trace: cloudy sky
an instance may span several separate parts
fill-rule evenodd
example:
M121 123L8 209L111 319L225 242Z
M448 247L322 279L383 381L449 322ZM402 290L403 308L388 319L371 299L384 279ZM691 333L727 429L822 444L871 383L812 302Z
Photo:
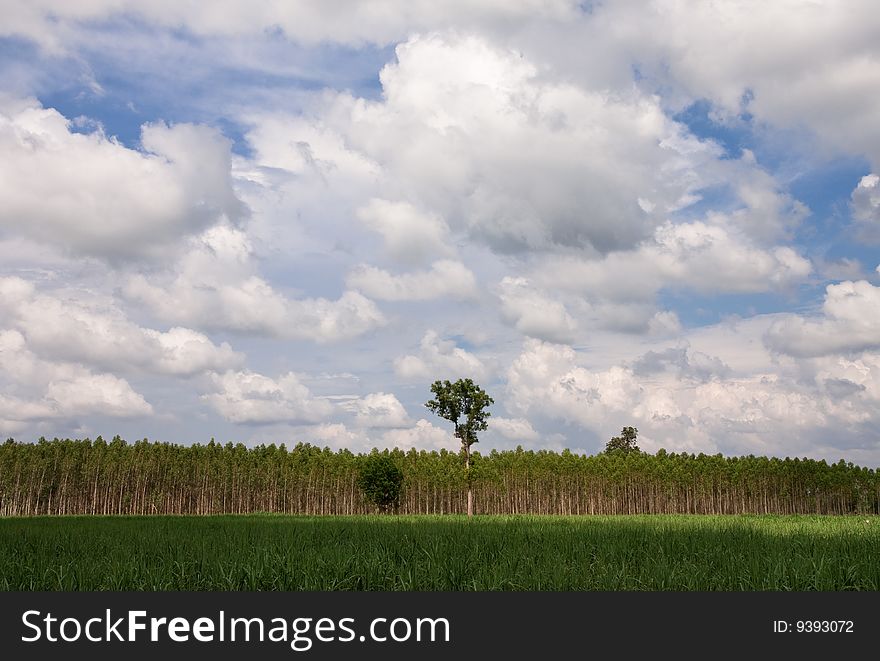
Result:
M813 457L880 465L880 15L873 0L596 1L534 0L328 2L324 0L271 1L0 0L0 434L21 438L106 435L176 441L308 442L357 450L388 446L456 449L447 424L424 409L433 379L471 376L494 396L493 419L478 449L524 447L595 453L624 425L638 426L642 449Z

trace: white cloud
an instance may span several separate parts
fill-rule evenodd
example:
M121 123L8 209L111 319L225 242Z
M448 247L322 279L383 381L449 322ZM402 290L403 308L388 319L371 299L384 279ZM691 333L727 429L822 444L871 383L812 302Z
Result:
M380 234L384 241L386 252L397 261L408 264L419 264L430 258L449 255L451 251L448 246L449 230L444 220L437 215L423 212L407 202L395 202L376 198L371 200L357 211L357 216L366 226Z
M454 233L463 232L503 252L573 246L602 252L630 247L649 234L664 215L694 200L693 192L705 183L706 163L715 161L720 151L713 143L700 142L666 115L658 99L632 88L621 92L594 91L550 79L517 52L495 46L479 36L433 33L411 38L396 48L397 60L382 69L383 99L371 101L344 94L326 94L309 110L311 125L301 119L273 125L271 142L263 137L258 144L295 145L312 153L328 172L335 167L348 172L352 162L369 162L379 170L368 174L387 199L401 199L447 222ZM299 156L287 166L294 172L303 167Z
M445 379L472 378L478 381L485 379L489 372L487 366L475 355L455 345L454 341L441 339L435 331L429 330L422 338L418 355L408 354L394 360L394 372L402 378L410 380L427 378L432 379Z
M758 168L754 154L748 150L743 150L743 155L737 162L726 162L730 170L731 183L742 206L729 214L724 220L731 227L760 244L770 244L781 239L790 238L792 233L810 213L809 209L802 203L780 189L780 185L773 176Z
M808 211L782 189L773 177L759 168L751 151L736 159L722 159L719 145L694 138L684 126L670 120L659 98L646 95L630 85L626 90L599 90L564 81L521 54L475 34L448 32L414 36L396 48L397 60L382 69L383 98L377 102L329 92L310 102L302 116L257 118L251 134L260 162L303 176L315 168L349 203L385 237L386 249L401 258L409 242L422 260L426 241L442 254L449 242L442 235L488 243L496 252L538 251L538 273L527 275L535 289L590 292L591 313L601 326L639 332L664 332L676 323L648 303L662 287L741 293L783 290L809 276L810 263L787 246L767 244L788 236ZM375 298L414 300L442 295L426 271L396 275L374 266L360 265L350 272L347 283ZM520 296L505 303L506 319L527 335L570 342L579 313L558 299L546 319L527 312L534 306ZM673 222L668 217L697 200L700 189L709 185L730 186L740 206L724 213L709 212L703 221ZM371 199L365 204L348 198L353 188ZM301 211L324 217L311 200ZM403 240L403 228L418 228Z
M549 299L546 295L532 288L527 278L504 277L499 286L499 292L502 314L507 322L512 324L518 331L531 337L556 342L565 343L573 341L576 328L576 323L561 302Z
M210 370L222 370L241 366L245 356L234 351L227 342L216 346L207 336L189 329L176 327L164 332L135 325L110 301L97 303L96 297L85 292L67 292L66 296L38 293L32 284L20 278L0 278L0 309L4 314L3 325L20 331L26 338L29 349L49 359L70 361L112 370L139 370L163 374L187 376Z
M353 268L346 279L347 286L353 289L358 289L375 299L394 301L428 300L445 297L464 299L476 297L477 287L473 273L461 263L448 260L441 260L433 263L430 270L394 275L384 270L368 265L360 265Z
M411 422L404 408L394 394L382 392L377 392L369 394L362 398L353 401L348 408L353 408L356 413L355 422L359 427L374 428L398 428L411 426Z
M616 366L600 372L592 372L580 366L576 352L569 347L529 339L524 345L524 350L511 365L507 375L508 408L521 413L539 412L545 415L592 426L600 424L606 419L627 409L639 398L641 388L637 380L628 369Z
M491 25L498 23L531 21L537 18L570 19L577 16L577 4L569 0L525 0L515 3L486 0L479 2L460 0L438 3L427 0L380 0L364 4L353 4L340 13L339 7L319 0L301 0L295 3L271 0L244 4L233 0L220 0L209 8L196 3L159 2L145 3L128 0L94 0L72 3L61 0L35 0L31 2L16 2L6 9L5 20L0 33L26 36L53 50L63 48L78 25L129 17L171 29L183 28L196 35L230 37L240 35L261 35L271 30L281 30L297 42L313 45L329 41L361 46L364 42L386 44L404 38L413 31L463 24Z
M419 419L413 428L401 429L393 429L384 433L381 440L388 447L396 447L406 450L413 448L418 449L434 450L445 449L454 451L458 449L458 443L450 431L436 427L426 419Z
M771 326L766 336L767 343L773 350L790 355L804 357L861 351L880 348L880 287L876 287L865 281L846 281L827 286L821 317L804 317L792 314L785 315Z
M656 312L648 322L648 332L653 335L676 335L680 333L682 329L682 325L678 316L675 312L666 310Z
M325 444L334 448L345 448L350 450L367 452L374 448L382 449L387 448L426 450L436 450L445 449L453 451L458 450L459 444L450 431L435 426L426 419L420 419L414 423L410 422L398 428L387 429L379 435L370 435L367 428L351 429L342 423L324 423L304 428L302 434L304 439L314 439L320 444Z
M852 258L841 258L838 260L830 261L819 257L814 259L817 275L823 280L827 281L856 280L865 279L867 276L863 265L858 259Z
M653 303L633 301L617 302L600 298L589 306L588 313L595 326L617 332L638 334L649 333L661 334L674 328L675 318L668 313L658 312Z
M662 89L673 103L684 104L693 99L709 99L721 115L737 115L745 105L758 122L785 127L808 126L826 145L868 155L880 162L880 138L874 121L879 109L875 91L880 78L873 0L810 3L794 0L692 4L663 0L650 4L626 1L593 3L586 12L580 2L565 0L506 3L493 0L443 2L388 0L350 6L341 12L336 5L318 0L294 3L276 2L244 3L228 0L205 7L197 3L136 3L129 0L97 0L73 3L60 0L35 0L6 6L0 34L24 35L55 51L84 44L111 19L130 18L139 23L232 41L279 31L298 44L340 43L357 46L365 43L390 44L430 30L476 33L517 49L545 70L556 68L564 78L587 82L599 89L619 90L632 86L634 66L648 89ZM453 69L448 59L434 57L436 70ZM816 62L815 44L823 43L823 57ZM488 68L484 65L473 67L477 73Z
M853 191L851 196L853 209L853 217L872 239L880 236L880 175L870 174L861 178L860 182Z
M647 252L659 266L660 274L668 280L697 291L753 292L770 291L783 288L806 278L811 272L811 264L791 248L784 246L765 251L740 240L722 227L696 222L676 225L668 223L658 229L655 235L656 246L647 247Z
M26 427L24 423L76 418L82 415L96 414L117 418L133 417L151 415L153 408L139 393L135 392L127 381L110 374L96 374L78 364L63 362L52 362L41 359L28 349L25 337L18 330L0 330L0 427L14 431Z
M508 418L492 416L489 421L490 429L499 433L506 438L511 440L529 442L534 442L539 440L540 436L537 431L533 428L529 421L523 418Z
M352 338L385 324L385 319L374 303L357 292L347 291L337 300L318 298L294 299L283 296L265 280L254 273L250 242L242 231L218 225L202 235L182 260L177 272L163 282L161 276L152 277L152 281L141 275L131 276L124 289L127 296L146 305L161 318L170 323L180 323L199 328L245 332L288 338L329 342Z
M298 176L315 175L315 183L326 182L331 179L346 181L352 186L365 179L373 183L381 170L380 166L364 154L351 149L341 135L334 131L332 127L320 122L311 122L305 117L263 113L249 117L251 127L248 133L248 141L257 150L256 162L260 165L281 170ZM371 224L373 214L368 206L366 210L367 225ZM340 190L339 194L345 194L346 190Z
M246 370L242 371L228 371L222 374L215 373L210 376L214 391L203 395L203 399L228 421L239 424L255 424L317 422L331 413L332 407L328 401L313 397L308 388L302 384L299 377L293 373L285 374L276 379Z
M745 108L757 123L797 129L807 126L825 148L866 155L876 163L880 160L880 136L874 120L880 110L880 101L875 92L880 82L880 51L876 37L879 23L870 0L806 3L796 0L769 2L680 3L673 0L660 0L647 9L639 2L602 3L585 24L580 43L592 38L594 45L613 53L610 65L620 69L637 60L642 75L666 86L671 99L684 103L694 99L709 99L721 115L737 115ZM823 57L816 59L816 43L823 43ZM614 29L625 24L627 30Z
M362 431L351 431L343 423L323 423L305 428L303 434L304 439L316 445L322 445L337 449L345 448L354 451L366 451L370 449L370 440Z
M671 347L661 351L650 350L633 362L630 367L634 375L641 377L673 372L680 378L687 378L699 381L705 382L715 378L728 376L731 370L726 364L717 357L700 352L684 346Z
M84 374L69 380L50 382L46 392L46 400L52 403L61 416L77 416L89 414L98 414L116 417L147 415L153 412L152 408L141 395L133 391L131 387L125 380L110 374Z
M174 327L165 332L161 332L150 329L144 331L146 336L155 340L161 348L161 353L156 364L159 371L178 375L194 374L210 370L219 370L241 366L244 359L243 355L234 351L226 341L216 346L207 336L186 328Z
M508 372L507 408L521 413L566 421L595 433L600 439L609 437L623 424L638 426L643 449L653 451L661 447L675 450L779 455L813 451L821 444L824 456L832 456L834 441L829 441L829 434L848 437L859 432L862 425L880 422L876 413L878 402L877 353L850 364L825 361L824 369L806 377L796 369L790 372L773 366L769 355L763 369L745 373L731 373L718 357L691 352L660 352L637 359L633 367L618 365L595 371L583 365L589 356L580 355L571 348L529 340ZM838 393L846 386L848 397L841 399Z
M857 357L829 356L818 358L813 361L816 382L822 385L828 396L842 407L849 407L852 416L860 416L869 420L876 417L876 402L880 402L880 352L865 352Z
M586 292L597 298L620 302L650 300L662 287L673 287L704 293L753 293L782 290L806 279L812 271L811 263L790 247L778 246L771 249L760 248L725 227L722 218L714 218L720 224L698 221L675 224L668 222L657 228L651 240L646 241L635 250L610 253L600 260L558 257L547 261L533 278L545 286Z
M148 257L158 258L174 252L176 243L183 237L200 231L224 217L235 219L241 215L242 207L231 188L229 142L213 129L189 124L144 126L142 132L143 153L129 149L98 131L82 133L72 131L69 121L53 109L42 108L36 101L19 101L0 106L0 196L5 201L0 210L0 227L78 253L117 260Z

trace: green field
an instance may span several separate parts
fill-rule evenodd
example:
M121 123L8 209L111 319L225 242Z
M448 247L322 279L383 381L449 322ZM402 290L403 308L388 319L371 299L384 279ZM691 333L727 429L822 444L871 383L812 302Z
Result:
M480 517L470 521L457 517L300 517L256 515L203 517L55 517L0 519L0 590L660 590L879 590L880 584L880 517L760 516Z

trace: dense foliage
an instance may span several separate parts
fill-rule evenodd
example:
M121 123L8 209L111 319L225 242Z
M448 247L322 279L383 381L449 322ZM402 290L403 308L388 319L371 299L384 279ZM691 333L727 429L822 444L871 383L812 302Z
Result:
M377 506L379 510L386 513L395 509L399 506L404 477L403 472L391 456L374 452L361 461L358 473L358 485L367 500Z
M589 517L478 517L468 522L462 517L298 517L261 515L226 517L76 517L0 519L0 590L699 590L880 590L880 567L876 553L880 540L880 520L876 517L681 516Z
M0 446L0 515L71 514L199 514L273 512L295 514L364 514L373 511L357 486L358 469L367 456L298 444L293 448L271 445L248 449L243 445L210 443L188 446L142 441L130 445L118 437L109 442L97 440L59 440L22 443L10 440ZM793 513L839 514L880 511L880 476L877 471L843 462L775 458L635 452L586 455L518 450L472 455L476 514L591 514L700 513L704 514ZM404 484L399 513L444 514L465 512L466 478L460 453L392 450L381 453L391 457L404 473Z
M638 431L636 427L628 426L622 429L620 436L612 437L610 441L606 444L605 451L607 453L621 452L625 453L632 452L639 452L640 450L636 442Z
M486 430L491 413L486 409L495 402L484 390L470 379L460 379L453 383L449 381L435 381L430 388L435 398L428 401L425 406L434 413L454 423L454 436L460 440L464 454L469 453L472 445L478 442L477 432Z

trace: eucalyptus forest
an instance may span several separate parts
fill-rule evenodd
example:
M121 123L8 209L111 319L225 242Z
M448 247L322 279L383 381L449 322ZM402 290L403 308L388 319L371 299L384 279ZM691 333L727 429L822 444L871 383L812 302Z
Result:
M475 513L499 515L670 514L880 514L880 478L877 471L850 463L798 458L736 457L684 453L606 452L595 455L518 449L471 454L472 469L466 474L460 452L384 449L403 474L403 488L396 514L463 514L467 508L468 477L472 483ZM263 512L310 515L357 515L377 512L358 486L358 470L368 456L301 443L292 447L272 444L249 448L242 444L212 442L187 446L144 440L129 444L118 436L108 442L100 437L93 440L42 439L33 444L8 440L0 446L0 516L67 515L238 514Z

